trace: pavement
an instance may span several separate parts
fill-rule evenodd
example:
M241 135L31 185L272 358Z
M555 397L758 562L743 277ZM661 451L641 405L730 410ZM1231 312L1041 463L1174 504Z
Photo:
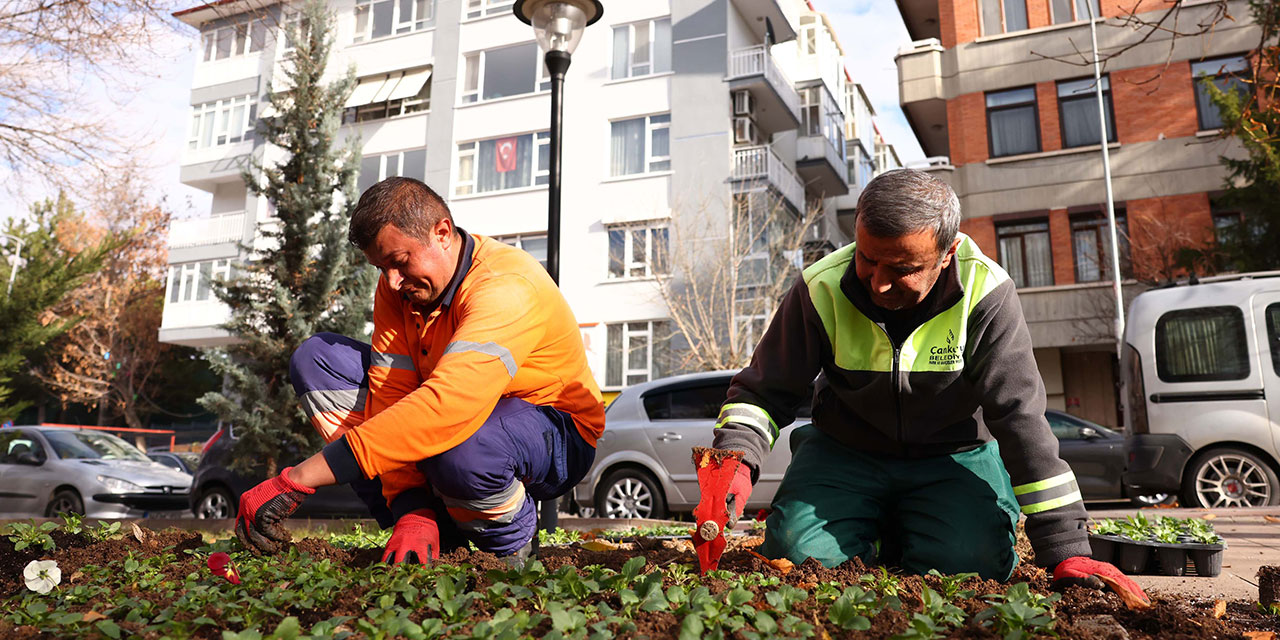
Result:
M1257 508L1212 509L1157 508L1140 510L1147 518L1159 515L1181 518L1206 518L1212 523L1216 531L1226 542L1222 572L1217 577L1187 577L1140 575L1131 577L1146 590L1197 598L1257 601L1258 595L1256 574L1260 566L1280 564L1280 507ZM1089 508L1089 515L1094 519L1127 517L1139 511L1138 509Z

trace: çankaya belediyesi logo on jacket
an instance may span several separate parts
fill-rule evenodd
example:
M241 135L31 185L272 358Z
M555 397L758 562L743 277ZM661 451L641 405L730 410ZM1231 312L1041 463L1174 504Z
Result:
M960 348L954 344L955 340L955 336L953 331L949 328L946 338L946 342L945 346L934 346L930 347L928 361L930 365L950 365L955 363L961 359Z

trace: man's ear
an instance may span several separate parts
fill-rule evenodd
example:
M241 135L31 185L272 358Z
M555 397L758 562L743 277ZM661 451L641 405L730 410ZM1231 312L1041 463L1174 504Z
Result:
M943 269L947 268L950 264L961 242L961 238L956 238L951 245L942 259L940 265Z
M432 227L431 234L442 248L446 249L450 248L453 237L454 228L452 222L447 218L442 218Z

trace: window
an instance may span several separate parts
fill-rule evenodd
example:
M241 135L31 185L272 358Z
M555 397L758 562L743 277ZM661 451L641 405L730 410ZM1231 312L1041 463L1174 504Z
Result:
M728 388L731 378L726 378L716 384L687 388L681 388L645 395L643 399L644 408L650 420L715 420L719 414L721 405L725 403Z
M812 56L817 54L818 50L817 26L818 22L816 16L810 15L806 15L799 18L800 27L797 36L797 44L800 56Z
M670 170L669 148L669 136L670 114L661 114L620 121L611 122L611 176L618 176Z
M364 156L361 160L360 171L358 179L358 188L360 193L384 179L392 177L407 177L425 181L425 169L426 149L418 149L387 154Z
M1191 63L1191 71L1194 81L1199 126L1201 130L1211 130L1221 128L1223 124L1217 108L1211 101L1205 82L1210 82L1223 92L1235 91L1246 97L1251 95L1251 86L1248 80L1252 73L1248 60L1242 56L1227 57Z
M672 46L670 17L613 27L613 46L612 79L635 77L658 73L668 72L672 70L671 58Z
M1048 221L1038 221L997 226L998 251L999 261L1018 288L1048 286L1054 284L1049 227Z
M1037 152L1040 147L1035 89L1030 87L1005 91L986 94L988 134L991 158Z
M455 189L455 195L490 192L546 184L549 180L549 131L458 144L458 177Z
M431 68L422 68L361 79L347 101L343 116L343 124L371 121L430 110L431 88Z
M855 141L848 145L846 162L850 177L856 180L857 187L865 187L876 174L876 167L874 162L861 145Z
M171 265L169 273L169 303L174 303L211 300L212 295L210 282L215 279L222 280L231 275L230 259L217 260Z
M1028 29L1026 0L979 0L981 8L981 17L982 35L991 35Z
M241 56L261 51L264 47L266 38L266 24L264 19L256 18L242 24L232 24L202 32L202 61L206 62Z
M548 243L546 234L538 235L522 235L508 236L496 238L500 241L511 246L521 249L528 253L533 257L546 269L547 263Z
M1267 306L1264 313L1266 321L1268 343L1274 370L1280 376L1280 303L1274 303Z
M1092 282L1111 279L1112 260L1108 248L1111 244L1109 223L1104 214L1071 219L1072 238L1076 279L1078 283ZM1120 249L1121 275L1128 273L1129 250L1124 209L1117 207L1115 215Z
M799 90L801 102L800 110L801 114L801 124L800 128L802 135L814 136L822 135L822 110L821 97L822 87L818 85Z
M672 370L669 346L671 336L670 323L666 321L641 321L606 325L607 339L606 368L606 387L617 387L636 384L668 375Z
M236 143L250 139L255 119L256 103L252 94L192 106L192 120L188 143L188 148L192 150L207 148Z
M31 454L38 460L43 461L47 459L43 445L28 434L22 431L10 429L5 429L0 435L0 464L18 464L18 457L24 454Z
M1243 314L1236 306L1219 306L1171 311L1161 316L1157 322L1155 339L1157 372L1160 379L1166 382L1189 382L1235 380L1246 378L1250 373Z
M609 253L608 273L610 278L641 278L668 273L669 230L665 227L628 226L608 229Z
M1057 86L1062 140L1063 147L1068 148L1099 144L1099 126L1095 84L1092 78L1060 82ZM1100 79L1106 116L1107 138L1109 142L1114 142L1116 138L1113 109L1108 77L1104 76Z
M1082 20L1088 20L1090 16L1090 10L1095 18L1101 16L1098 0L1051 0L1051 6L1053 23L1058 24Z
M468 20L492 15L509 14L514 0L467 0L466 8Z
M355 31L353 42L361 42L380 38L396 34L402 34L424 29L433 17L433 0L356 0L354 12L355 18Z
M464 83L461 100L464 104L532 93L550 89L550 77L536 43L528 43L468 54L464 58Z

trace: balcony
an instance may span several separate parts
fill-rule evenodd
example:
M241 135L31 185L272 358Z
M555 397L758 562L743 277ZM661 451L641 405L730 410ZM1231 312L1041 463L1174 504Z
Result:
M946 102L943 84L943 58L945 51L938 40L931 38L913 42L899 50L895 59L898 69L900 100L906 118L919 139L926 155L949 155L949 142L947 132Z
M940 25L939 2L935 0L897 0L899 11L909 34L913 39L934 38L939 38L941 34Z
M770 186L777 190L796 211L805 211L804 188L799 180L767 145L748 147L738 147L733 150L733 166L730 179L733 183L732 190L735 194L758 190L763 187Z
M170 249L234 242L238 242L242 239L245 213L243 212L216 215L206 218L180 219L171 220L168 245Z
M757 125L770 134L798 127L800 123L799 96L790 80L782 70L764 45L757 45L730 52L728 75L726 79L729 84L730 91L745 90L751 94L756 104L753 116Z
M745 23L759 41L764 41L766 34L766 24L772 26L775 43L789 42L797 37L796 28L798 24L799 8L800 3L792 2L788 0L731 0L733 4L741 15L746 19Z
M796 171L805 184L816 196L827 198L848 194L849 190L847 164L837 148L825 137L820 135L800 136L797 140L797 152Z

